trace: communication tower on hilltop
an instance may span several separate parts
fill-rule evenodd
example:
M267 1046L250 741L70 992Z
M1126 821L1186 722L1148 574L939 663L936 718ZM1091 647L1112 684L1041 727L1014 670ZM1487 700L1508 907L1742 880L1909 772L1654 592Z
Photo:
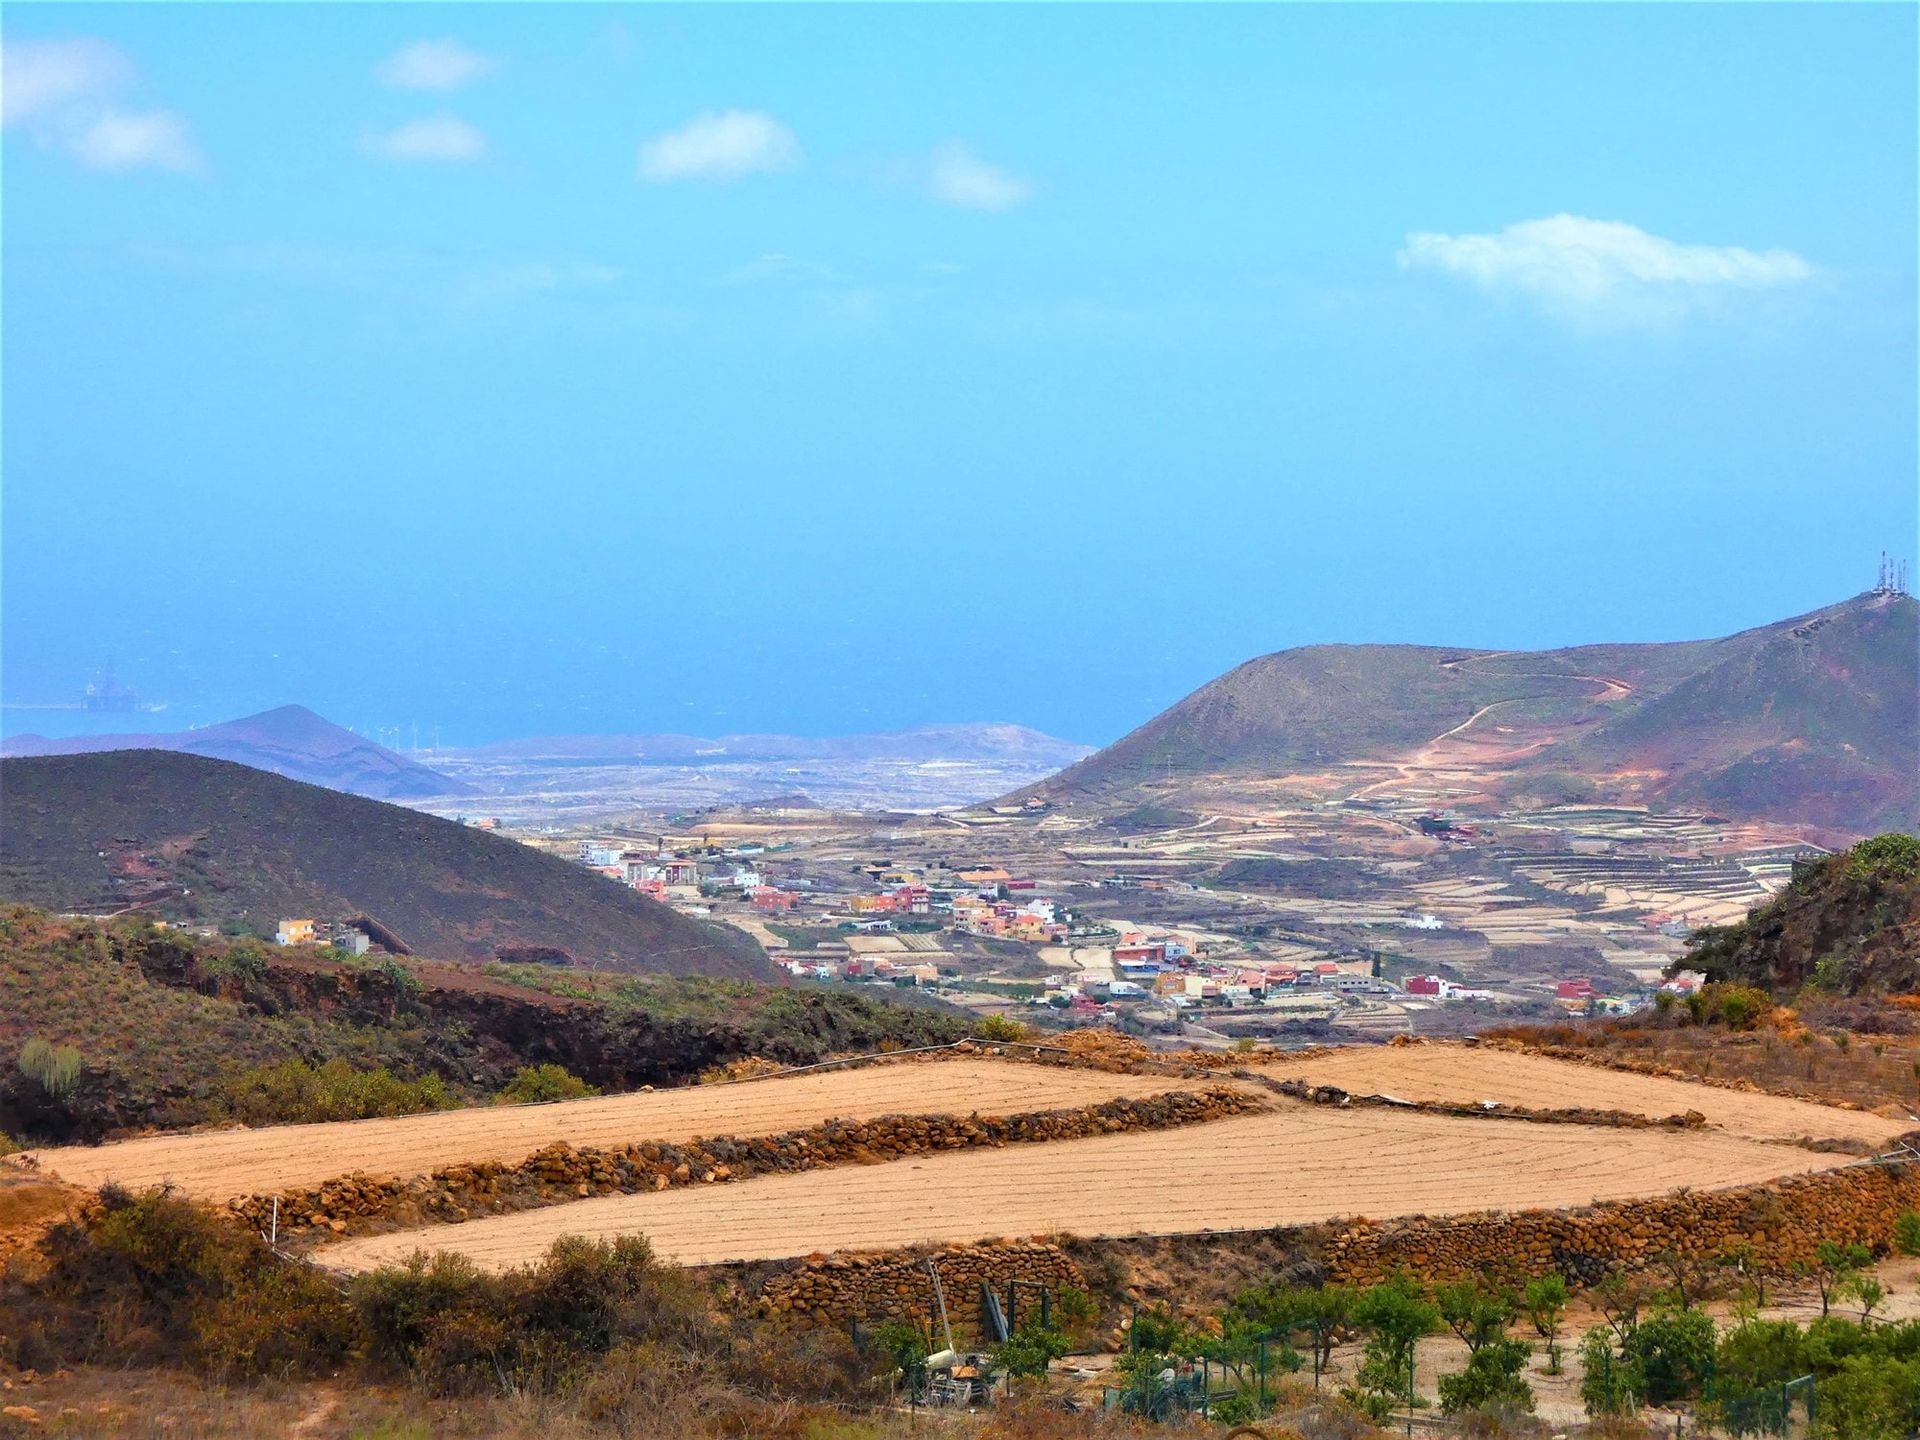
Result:
M1910 595L1908 562L1904 560L1895 560L1884 550L1880 558L1877 582L1871 593L1878 596L1903 596Z

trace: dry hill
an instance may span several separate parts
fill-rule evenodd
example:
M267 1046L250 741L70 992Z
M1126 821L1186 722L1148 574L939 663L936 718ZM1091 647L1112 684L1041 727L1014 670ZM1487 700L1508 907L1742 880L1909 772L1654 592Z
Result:
M582 964L622 970L772 979L776 973L756 944L731 928L699 924L589 871L508 840L430 815L288 780L243 765L160 751L118 751L101 754L4 760L0 770L0 897L63 911L113 911L135 906L169 917L272 925L279 916L371 917L418 953L449 960L488 960L517 947L555 948Z
M1403 761L1450 737L1493 730L1516 738L1485 776L1494 792L1533 793L1546 777L1574 776L1603 798L1706 809L1727 817L1795 821L1856 834L1920 824L1920 606L1912 597L1873 592L1808 615L1716 640L1665 644L1611 644L1542 652L1507 652L1378 645L1313 646L1259 657L1214 680L1113 744L1025 792L1066 808L1119 812L1184 781L1220 782L1331 771L1358 763Z
M470 793L467 785L338 726L300 705L288 705L237 720L183 732L115 735L50 739L35 735L11 736L0 749L8 757L82 754L135 749L176 751L253 766L285 777L377 799L413 799Z

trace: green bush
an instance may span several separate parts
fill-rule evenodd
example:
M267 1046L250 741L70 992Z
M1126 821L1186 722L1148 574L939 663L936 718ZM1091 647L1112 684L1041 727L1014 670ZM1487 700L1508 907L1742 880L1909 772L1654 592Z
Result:
M1592 1418L1624 1415L1635 1409L1640 1393L1640 1378L1636 1367L1615 1353L1613 1331L1604 1324L1588 1329L1580 1345L1583 1370L1580 1393L1587 1415Z
M1655 1315L1634 1327L1625 1338L1622 1351L1637 1370L1648 1402L1657 1406L1698 1395L1712 1367L1716 1346L1715 1324L1709 1315L1697 1309Z
M1896 1218L1892 1233L1893 1242L1900 1254L1907 1256L1920 1256L1920 1212L1909 1210L1903 1212Z
M51 1096L61 1098L71 1095L77 1087L85 1066L80 1051L69 1045L55 1046L42 1038L34 1037L23 1044L17 1063L20 1072Z
M1858 843L1847 853L1846 872L1849 878L1906 880L1920 874L1920 838L1900 832L1889 832Z
M1438 1384L1442 1411L1447 1415L1494 1409L1532 1412L1536 1406L1533 1390L1524 1377L1526 1362L1533 1348L1526 1342L1503 1338L1489 1342L1472 1353L1465 1371L1440 1377Z
M430 1074L415 1080L402 1079L383 1067L358 1069L337 1057L316 1067L297 1059L230 1072L217 1081L208 1106L215 1115L253 1125L349 1120L416 1114L453 1108L457 1103L440 1077Z
M998 1043L1020 1042L1026 1039L1028 1032L1025 1026L1005 1016L990 1014L981 1016L973 1022L971 1029L972 1036L977 1039Z
M1016 1378L1045 1376L1051 1363L1069 1352L1068 1342L1061 1332L1049 1325L1042 1325L1035 1321L1023 1324L993 1351L994 1363Z
M222 951L207 955L199 961L200 973L207 978L220 979L230 978L245 983L264 979L268 969L269 957L265 947L256 941L238 940Z
M598 1095L599 1090L557 1064L547 1063L542 1065L521 1067L507 1085L496 1094L495 1101L500 1104L525 1104L569 1100Z

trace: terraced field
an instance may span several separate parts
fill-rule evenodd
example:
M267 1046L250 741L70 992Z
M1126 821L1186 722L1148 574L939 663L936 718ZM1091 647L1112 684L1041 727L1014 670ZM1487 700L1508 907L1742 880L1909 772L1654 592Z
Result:
M1280 1059L1263 1068L1268 1075L1336 1086L1357 1094L1386 1094L1400 1099L1474 1104L1486 1099L1539 1109L1574 1108L1608 1109L1657 1118L1698 1110L1715 1126L1735 1134L1764 1139L1858 1140L1877 1146L1920 1126L1920 1121L1842 1109L1818 1103L1567 1062L1548 1057L1477 1046L1430 1044L1410 1046L1356 1047Z
M354 1240L319 1252L323 1262L367 1269L423 1249L453 1249L495 1269L535 1258L558 1236L644 1232L666 1258L689 1264L783 1258L845 1248L877 1248L1067 1231L1088 1237L1295 1225L1352 1215L1444 1214L1492 1208L1558 1208L1665 1192L1678 1186L1724 1188L1830 1167L1846 1158L1721 1133L1618 1129L1287 1104L1275 1111L1166 1131L1133 1133L785 1175L651 1194L601 1198L492 1218Z
M1141 1097L1209 1083L1044 1066L1008 1060L958 1058L924 1062L895 1062L724 1086L706 1086L532 1106L469 1109L401 1118L159 1136L93 1147L52 1148L36 1152L41 1173L91 1188L111 1181L138 1188L168 1182L194 1197L211 1201L309 1186L351 1172L409 1177L459 1162L516 1161L555 1141L605 1147L640 1141L684 1142L708 1136L753 1137L806 1127L834 1118L866 1119L888 1114L1013 1114L1082 1106L1120 1097Z

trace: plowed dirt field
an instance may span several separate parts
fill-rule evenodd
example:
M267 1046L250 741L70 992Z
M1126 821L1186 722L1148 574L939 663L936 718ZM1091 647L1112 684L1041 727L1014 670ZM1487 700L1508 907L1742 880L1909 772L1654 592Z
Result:
M965 1059L899 1062L723 1086L697 1087L532 1106L469 1109L400 1118L158 1136L94 1147L63 1147L37 1151L40 1173L92 1188L112 1180L135 1188L170 1182L194 1197L214 1201L307 1186L354 1171L407 1177L452 1164L489 1160L514 1162L555 1141L604 1147L640 1141L682 1142L703 1137L770 1135L836 1118L863 1119L889 1114L1019 1114L1202 1087L1204 1082L1050 1067L1007 1060Z
M1277 1111L1168 1131L1141 1132L784 1175L642 1195L594 1199L533 1211L350 1241L319 1252L322 1260L348 1268L369 1268L426 1249L451 1249L494 1269L535 1258L558 1236L645 1233L663 1256L684 1263L781 1258L846 1248L878 1248L1063 1231L1092 1236L1292 1225L1351 1215L1443 1214L1490 1208L1562 1207L1665 1192L1677 1186L1726 1187L1824 1168L1846 1159L1720 1133L1616 1129L1286 1104Z
M1539 1109L1576 1108L1610 1109L1659 1118L1692 1110L1705 1114L1710 1124L1736 1134L1762 1138L1860 1140L1877 1146L1920 1124L1801 1100L1567 1062L1548 1057L1474 1046L1430 1045L1356 1047L1276 1061L1261 1068L1268 1075L1336 1086L1357 1094L1384 1094L1407 1100L1469 1103L1492 1100Z

